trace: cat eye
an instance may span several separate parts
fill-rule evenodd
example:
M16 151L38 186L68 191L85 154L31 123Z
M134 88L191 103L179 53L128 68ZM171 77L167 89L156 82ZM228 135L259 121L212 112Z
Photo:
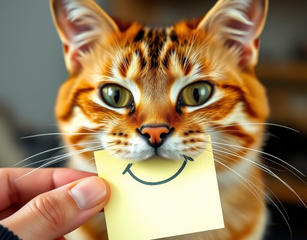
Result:
M179 96L179 100L180 104L190 106L196 106L200 105L204 103L210 98L212 91L212 85L207 82L197 82L189 85L182 90Z
M101 96L105 103L111 106L111 107L120 108L127 107L131 106L133 102L133 98L131 93L125 88L115 84L108 84L101 87L100 92Z

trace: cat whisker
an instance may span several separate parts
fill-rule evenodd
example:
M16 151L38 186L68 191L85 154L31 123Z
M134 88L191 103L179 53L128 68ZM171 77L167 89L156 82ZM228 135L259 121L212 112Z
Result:
M213 157L214 161L215 161L219 163L225 167L226 167L230 170L237 175L249 185L252 189L248 188L247 185L240 180L239 181L249 189L254 196L259 200L261 204L266 205L262 202L261 198L255 189L248 180L247 180L241 175L232 169L222 163L221 161L217 160L216 156ZM202 154L208 157L210 156L204 153L200 153Z
M51 161L50 162L45 165L48 166L54 163L53 162L53 161L58 162L59 160L67 157L67 158L72 156L87 152L101 150L103 149L101 145L97 146L96 146L84 149L78 151L70 152L66 154L63 154L63 155L56 158L55 160Z
M103 133L101 132L97 133L50 133L38 134L27 136L22 137L19 139L25 139L39 137L48 136L67 135L100 135Z
M24 168L29 167L37 164L43 162L47 162L49 160L53 160L48 162L52 162L52 164L59 162L60 162L61 159L64 159L70 157L69 153L63 153L65 154L60 154L60 155L44 159L33 162L23 166L21 167ZM77 153L75 154L73 155L76 155L80 153L78 152L71 152L73 153ZM100 149L103 150L103 148ZM79 150L81 151L83 150ZM84 152L80 152L82 153Z
M274 163L275 164L280 166L285 169L279 169L272 167L265 166L267 167L267 168L275 170L280 172L284 172L285 170L289 171L294 174L294 175L298 177L295 173L293 173L290 169L275 161L269 158L262 155L261 158ZM244 149L240 149L236 150L236 152L232 151L232 153L240 153L245 154ZM220 141L227 143L227 141L221 138L215 137L216 139L220 139ZM222 148L227 150L229 151L231 150L227 148Z
M282 171L284 172L285 170L289 171L299 178L299 176L298 176L294 173L288 168L281 164L269 158L262 155L261 158L274 163L275 164L280 166L285 169L279 169L269 166L271 167L267 166L265 167L267 167L274 170L282 172ZM232 153L242 153L244 154L243 150L245 149L239 149L235 152L233 151ZM225 143L226 143L228 142L224 139L217 137L215 137L215 139L219 139L221 141ZM230 149L224 148L225 149L229 151L230 151ZM302 178L301 180L303 181Z
M287 213L285 210L283 205L281 204L287 216L287 218L282 211L274 201L261 189L253 183L250 181L246 179L241 175L235 171L231 168L221 162L214 157L214 161L215 161L224 167L229 170L240 178L241 180L239 180L246 188L250 190L253 195L259 200L261 204L265 205L258 194L255 193L256 191L254 187L255 187L267 197L277 209L280 213L285 221L288 227L291 237L292 239L292 231L289 223L287 219L289 218ZM243 180L254 190L249 189L249 187L243 182L241 181ZM271 189L270 192L272 192ZM279 199L278 201L280 202Z
M66 145L57 147L43 151L39 153L38 153L26 158L19 162L13 165L13 167L15 167L26 161L31 159L40 155L42 155L46 153L58 150L63 149L67 147L69 147L81 145L81 144L75 144L71 145ZM94 142L90 142L82 143L83 146L83 144L87 144L100 143L97 141L92 141Z
M24 175L16 179L15 181L17 181L24 177L25 177L30 174L38 170L39 169L50 166L51 165L58 162L62 159L68 157L69 157L83 153L91 151L101 150L101 146L95 146L90 148L84 149L70 153L64 154L61 156L40 166L36 168Z
M248 174L249 176L253 178L257 181L263 184L265 188L271 192L277 200L282 207L284 211L287 216L288 220L289 218L288 214L287 212L283 205L279 199L271 189L265 184L261 181L256 178L256 177L249 173ZM230 162L226 160L224 155L220 154L222 153L215 152L214 154L216 158L216 155L220 155L223 159L223 161L226 161L228 165L231 165L235 167L235 164ZM234 159L229 156L226 156L226 158L227 158L233 161ZM269 197L267 196L270 201L273 202L273 200ZM265 193L264 191L261 192ZM267 167L266 165L265 167Z
M184 56L184 57L187 56L187 52L190 51L187 49L190 49L186 47L185 49ZM194 35L191 35L189 41L190 44L191 42L192 40ZM185 63L187 58L186 57L184 64L184 70L185 68ZM193 34L194 34L194 33L193 32ZM190 46L191 46L192 45L190 45Z
M116 49L120 52L122 52L122 51L119 44L118 40L114 37L112 35L112 38L114 41ZM122 55L121 56L122 58ZM123 60L124 60L124 59L123 58Z
M240 132L240 130L236 130L224 129L225 130L211 131L207 131L208 134L213 133L211 132L218 133L229 133L229 132L231 133ZM267 133L263 133L263 135L271 137L274 136L272 137L276 137L276 136L268 132Z
M55 163L60 162L59 160L70 157L71 156L79 154L84 152L91 151L91 149L87 148L85 149L84 149L72 152L66 153L56 156L48 158L41 160L36 161L32 163L28 164L24 166L23 167L23 168L35 165L36 164L50 160L49 163L52 162L52 164ZM94 147L100 147L101 149L101 145L97 146Z
M55 158L55 157L48 158L40 160L27 164L21 167L24 168L30 167L32 166L42 162L47 162L49 160L55 159L53 160L55 161L56 159L56 162L53 162L54 163L61 162L58 160L60 160L67 157L67 155L66 157L63 153L61 156L62 157L57 157L58 158L54 159Z
M94 129L86 127L82 127L82 129L83 129L90 132L98 134L106 133L108 132L103 129L100 128L102 127L98 125L98 129L95 129L94 127Z
M189 62L193 64L196 62L196 59L201 52L202 52L205 47L207 47L208 43L209 42L203 42L193 54L190 59Z
M199 35L200 32L198 32L196 36L195 35L195 39L194 36L195 34L193 30L192 40L193 39L188 52L186 58L185 56L184 69L186 69L186 64L188 60L189 55L196 40Z
M126 68L128 67L128 64L127 59L124 58L122 54L123 51L122 50L120 47L118 40L114 37L112 35L112 39L114 43L115 48L117 51L118 52L119 52L118 56ZM122 64L120 64L116 61L115 61L118 67L121 68L120 65ZM111 48L110 44L108 44L109 48Z
M263 171L267 173L273 177L277 179L292 192L296 195L296 196L301 202L305 207L306 208L307 208L306 204L304 202L301 198L295 191L293 188L277 175L269 169L264 166L263 165L249 159L243 157L239 155L233 154L231 152L214 149L212 150L215 151L219 151L219 152L228 154L233 156L238 157L242 159L252 163L258 167Z
M279 124L271 123L242 123L240 124L231 124L220 126L209 128L211 129L207 132L213 132L212 130L218 129L221 128L236 126L253 125L259 125L272 126L279 127L293 131L299 133L299 131L293 128Z
M263 165L259 163L243 157L237 154L231 153L231 151L227 151L215 149L213 149L213 153L214 151L217 155L217 152L225 153L235 157L237 157L252 163L255 164L256 167L273 176L276 175L268 169Z
M102 161L111 157L115 155L116 155L116 153L112 153L114 154L111 154L108 156L102 159L99 159L99 161ZM96 163L92 164L94 165L95 164L96 166Z
M273 191L265 184L261 181L259 180L251 174L249 173L247 174L256 180L256 181L261 182L266 189L272 194L273 194L275 198L279 203L283 209L283 210L289 220L289 218L288 214L285 208L279 199ZM271 203L272 201L272 204L276 206L280 213L283 215L281 211L282 210L279 210L275 203L263 190L259 189L270 201ZM228 165L229 164L233 166L235 166L235 164L228 162L230 161L225 160L225 156L220 153L215 153L215 155L217 154L222 156L223 157L223 161L226 161ZM232 160L229 156L228 158ZM285 219L287 223L288 224L287 220Z
M248 148L241 146L234 145L230 144L226 144L217 142L211 142L212 144L221 145L237 148L243 149L256 152L259 153L260 153L273 158L280 161L297 172L303 176L305 177L305 174L304 174L290 164L283 160L271 154L267 153L263 151L258 150L250 148Z

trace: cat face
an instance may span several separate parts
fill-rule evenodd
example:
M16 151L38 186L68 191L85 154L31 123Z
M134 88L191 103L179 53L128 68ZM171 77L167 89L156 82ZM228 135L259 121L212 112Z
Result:
M258 38L263 26L267 5L267 1L255 1L231 0L219 1L216 5L203 19L192 21L184 21L164 29L155 29L147 28L138 23L124 24L116 23L92 1L66 0L56 0L51 3L55 23L64 46L64 53L66 65L70 73L70 78L61 87L56 107L56 112L61 131L67 134L64 141L86 158L91 158L93 150L105 149L120 158L140 161L157 155L169 159L179 159L183 155L194 157L205 151L209 133L214 145L218 143L223 145L217 145L217 156L223 152L223 156L230 164L235 163L249 152L245 148L260 148L262 139L263 125L268 113L267 103L264 90L254 74L254 67L257 62ZM242 148L231 148L231 144Z

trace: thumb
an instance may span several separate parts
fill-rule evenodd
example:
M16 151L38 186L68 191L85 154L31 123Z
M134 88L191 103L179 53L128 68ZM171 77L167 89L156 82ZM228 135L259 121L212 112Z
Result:
M24 240L28 240L55 239L61 237L77 228L90 219L104 207L109 199L110 193L110 188L106 181L98 177L91 177L72 183L42 194L33 199L17 212L9 217L0 222L1 224L7 227L17 235Z

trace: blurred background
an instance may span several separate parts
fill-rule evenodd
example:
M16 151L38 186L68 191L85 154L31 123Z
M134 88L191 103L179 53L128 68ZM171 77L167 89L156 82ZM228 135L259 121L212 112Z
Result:
M54 115L54 105L58 89L61 84L68 76L64 63L61 44L52 22L49 7L49 1L29 0L25 1L12 0L0 2L0 167L9 167L34 154L59 146L61 141L55 136L21 139L21 137L36 134L58 132ZM269 126L268 131L270 136L265 147L265 151L281 158L298 169L303 173L307 175L307 13L307 0L270 0L270 5L267 21L261 37L261 43L259 61L257 72L262 83L266 86L271 108L271 115L268 122L286 126L297 130L298 132L281 127ZM97 0L96 2L109 14L114 17L125 20L137 20L151 26L165 26L179 20L199 17L205 14L214 4L215 0L158 0L154 1L134 0ZM292 230L292 240L307 239L307 210L296 196L279 181L266 176L267 180L267 185L276 195L284 205L289 217L288 221ZM284 219L275 206L270 203L271 223L266 239L291 239L290 231ZM296 176L289 171L285 171L279 166L266 160L268 165L275 169L277 174L294 189L307 205L307 186ZM51 152L33 160L38 161L51 156L56 152ZM306 182L306 177L300 177ZM273 200L277 198L272 195Z

